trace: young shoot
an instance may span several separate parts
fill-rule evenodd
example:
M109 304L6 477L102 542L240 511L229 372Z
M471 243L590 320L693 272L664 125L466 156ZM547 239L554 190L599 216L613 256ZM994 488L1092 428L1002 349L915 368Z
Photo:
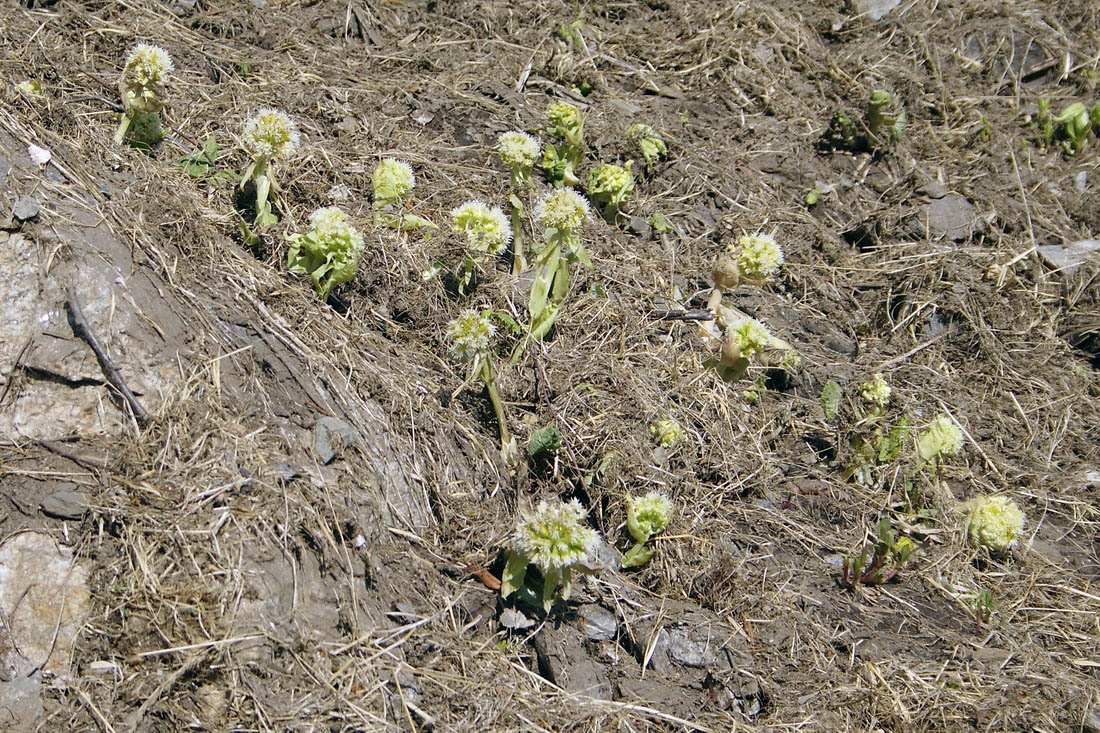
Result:
M495 256L506 250L512 238L512 227L502 210L498 207L490 207L481 201L471 200L452 210L452 224L454 231L465 234L467 241L467 251L459 277L459 292L463 294L471 281L476 267L485 262L486 258Z
M589 563L599 543L596 531L584 525L585 511L576 499L566 503L541 501L534 511L523 515L518 524L507 552L506 566L502 575L501 596L506 599L527 583L529 588L528 565L534 565L542 575L542 588L537 594L544 611L549 612L556 599L568 600L571 594L573 573L589 571Z
M135 123L146 114L155 117L167 101L166 81L173 68L173 62L168 53L159 47L148 44L137 44L129 53L119 81L119 90L123 105L122 118L114 139L116 144L120 145L133 136ZM149 124L159 130L159 119L155 125Z
M624 569L642 566L650 560L656 552L654 548L646 547L646 543L653 537L666 529L670 521L672 513L672 505L668 497L657 492L651 492L640 498L627 496L627 528L635 544L623 557L621 565Z
M590 198L602 206L605 218L610 222L614 222L619 216L622 208L634 189L634 178L631 172L631 162L628 161L624 166L609 164L601 164L590 172L587 191Z
M941 457L955 455L960 451L963 441L963 435L957 423L946 415L940 413L920 434L918 438L918 452L922 462L920 469L926 464L931 464L933 472Z
M667 155L667 145L661 136L649 125L642 123L634 123L626 131L626 136L628 140L636 144L642 154L645 166L649 168Z
M280 190L274 176L273 165L277 160L285 160L297 151L301 139L297 127L284 112L266 107L245 122L242 137L243 146L253 159L243 172L239 186L243 191L250 182L255 188L255 226L259 228L274 224L279 220L272 211L270 199Z
M307 233L288 236L287 266L290 271L297 274L310 276L318 293L325 300L337 284L351 281L355 276L364 246L364 238L361 232L347 222L347 215L336 206L316 209L309 217L311 228Z
M724 291L731 290L741 284L759 286L766 285L778 271L784 261L782 248L771 235L760 233L740 237L736 244L730 245L727 252L720 257L712 272L714 287L708 303L708 308L717 312Z
M556 145L546 145L541 166L546 172L549 180L555 186L573 187L581 183L574 172L580 163L583 146L583 132L584 118L577 107L567 102L557 101L548 106L546 113L549 122L544 131L560 142Z
M727 381L733 381L739 378L745 373L753 358L767 348L771 340L771 336L766 327L759 321L747 317L732 323L727 327L720 358L716 366L720 376Z
M389 157L379 162L372 173L373 207L379 212L376 218L379 222L398 231L406 231L423 228L436 229L436 225L430 221L408 211L408 197L417 184L411 165ZM397 209L397 215L392 214L392 209Z
M858 556L844 558L840 586L852 590L858 585L878 585L891 581L910 558L914 548L913 542L906 537L898 538L888 518L882 517L877 528L877 539L871 552L864 551Z
M532 187L530 174L540 155L541 149L538 141L526 133L514 131L501 134L498 143L498 151L502 160L510 171L511 192L509 198L511 209L510 214L513 233L513 275L519 275L526 267L525 249L523 244L522 227L525 201L529 200Z
M892 101L891 95L887 92L880 89L872 92L866 115L866 123L873 148L883 148L889 143L900 141L904 134L906 123L906 116L903 109L895 113L889 111Z
M660 447L667 448L673 448L684 440L685 436L685 432L681 424L674 419L670 418L656 420L649 425L649 432Z
M456 360L470 365L470 378L479 378L485 385L497 420L501 445L501 457L507 467L515 466L519 458L518 442L510 432L503 403L496 388L493 371L491 346L496 333L496 325L492 322L496 312L488 309L480 311L468 309L448 324L447 335L452 344L450 354Z
M584 198L571 189L559 188L546 195L536 206L535 219L544 229L546 243L536 257L536 273L529 300L530 331L532 338L543 339L553 325L560 307L568 291L570 280L568 265L576 260L586 266L591 266L591 261L579 239L579 231L590 220L590 206Z
M1005 496L987 496L975 499L962 505L961 510L967 513L967 537L969 544L975 547L985 547L995 554L1004 555L1016 546L1026 520L1025 516L1016 504Z
M847 481L855 477L862 484L869 485L873 483L872 469L876 466L886 464L898 457L908 440L909 432L909 417L903 414L893 427L877 425L884 414L893 390L880 372L858 387L861 405L857 410L858 426L866 429L852 437L853 454L846 467L843 476Z
M1092 123L1089 112L1084 104L1077 102L1066 107L1058 117L1054 118L1054 122L1062 125L1066 139L1062 141L1063 150L1069 155L1078 155L1086 149L1088 135L1092 127Z

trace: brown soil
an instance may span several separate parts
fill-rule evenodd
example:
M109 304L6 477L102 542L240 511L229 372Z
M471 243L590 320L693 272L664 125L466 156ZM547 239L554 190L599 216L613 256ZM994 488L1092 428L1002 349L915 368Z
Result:
M38 246L55 304L86 263L108 262L129 279L133 338L153 356L120 362L125 377L162 369L142 392L154 417L139 428L94 370L65 376L22 356L0 395L1 412L39 381L100 395L101 423L52 448L14 433L0 447L0 497L11 507L0 529L46 528L90 566L94 606L74 649L72 675L48 688L43 730L753 730L1097 730L1100 723L1097 489L1100 484L1100 291L1096 262L1057 271L1037 248L1100 236L1100 141L1073 157L1045 144L1032 121L1039 101L1097 103L1100 9L1089 3L996 2L904 3L876 22L834 2L601 1L584 4L583 43L564 44L555 31L583 10L578 2L252 1L8 2L0 24L0 217L24 194L39 197L42 214L6 228ZM383 156L409 161L418 176L411 210L447 228L450 209L471 197L505 205L508 178L493 149L500 132L538 129L551 100L573 101L586 113L584 178L594 164L638 157L622 134L636 120L662 131L670 156L641 176L625 222L592 224L582 234L594 267L579 269L553 334L499 380L520 440L552 420L563 434L558 458L511 475L498 460L497 427L485 393L447 358L446 324L466 307L491 307L525 320L528 281L491 266L466 297L424 272L462 248L455 234L404 235L373 223L370 172ZM623 548L625 495L664 490L678 509L653 561L639 571L607 571L581 580L572 599L523 632L502 627L500 598L470 568L496 573L518 513L545 497L580 498L600 535ZM798 350L802 367L789 379L756 367L732 384L702 366L713 353L694 322L659 317L662 310L704 308L714 258L743 233L774 231L787 260L775 282L726 296ZM283 108L302 128L302 151L281 169L280 220L252 250L241 243L229 180L181 174L177 161L212 135L220 148L214 171L242 170L241 123L264 106ZM894 389L887 416L922 426L946 411L965 429L963 452L904 487L916 459L913 439L865 485L842 478L859 422L858 384L881 371ZM313 208L340 204L368 233L359 276L327 304L285 267L285 233L302 231ZM163 46L175 60L165 140L148 154L114 145L118 75L128 48L141 41ZM819 143L837 109L860 118L873 89L887 89L909 120L902 140L873 153L825 149ZM1007 493L1028 515L1021 543L1006 557L968 547L955 506L966 498ZM839 562L866 547L881 516L918 545L913 558L889 584L843 589ZM354 426L361 440L327 466L312 451L315 423L328 415ZM90 505L82 521L47 519L36 510L45 495L75 485ZM680 421L688 438L672 450L656 448L647 425L666 416ZM818 396L830 378L846 389L837 418L826 420ZM997 610L979 621L973 595L990 588ZM26 158L28 143L51 150L54 162L41 169ZM80 296L98 314L113 306L106 290ZM26 78L42 83L43 101L14 90ZM660 212L675 230L661 235L649 223ZM118 676L97 674L100 661L115 662Z

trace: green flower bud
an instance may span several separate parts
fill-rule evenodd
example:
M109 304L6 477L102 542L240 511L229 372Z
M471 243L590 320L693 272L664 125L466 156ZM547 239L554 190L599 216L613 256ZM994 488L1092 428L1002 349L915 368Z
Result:
M671 519L672 507L670 500L665 496L657 492L651 492L640 498L627 496L627 527L633 539L639 544L643 544L655 535L663 531L668 525Z
M400 200L407 196L415 186L415 177L411 168L407 163L390 158L381 160L372 173L372 182L375 208L381 208Z
M950 417L940 414L933 421L920 435L918 439L918 451L923 460L928 461L943 455L954 455L960 451L963 441L963 435L957 424Z
M880 373L875 373L870 381L861 385L860 390L861 397L866 401L876 405L881 408L886 406L889 400L891 393L891 388Z

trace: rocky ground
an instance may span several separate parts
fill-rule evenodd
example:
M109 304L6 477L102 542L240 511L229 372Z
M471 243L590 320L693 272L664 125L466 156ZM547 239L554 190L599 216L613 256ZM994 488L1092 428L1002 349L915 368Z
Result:
M560 2L130 0L120 2L7 2L0 25L0 460L0 728L7 730L1100 730L1096 492L1100 484L1100 142L1092 132L1075 154L1060 122L1045 136L1041 108L1098 103L1100 11L1086 4L1023 2ZM497 385L519 442L552 423L562 444L550 457L504 465L488 393L448 356L447 324L465 308L492 308L525 323L532 274L513 275L506 259L485 262L466 293L454 286L464 241L449 228L450 209L472 197L507 206L508 174L494 151L501 132L526 129L548 142L544 110L553 100L575 103L586 117L581 182L598 163L635 160L636 188L620 219L595 220L581 232L592 266L578 265L552 334L498 372ZM496 591L516 519L542 499L578 499L607 561L546 614ZM796 361L762 358L730 382L709 366L718 353L705 328L714 261L743 235L764 231L782 243L786 262L769 284L732 288L724 302L760 321L799 356ZM240 127L259 107L283 108L301 127L301 149L278 169L277 222L248 242L238 222L255 212L232 178L247 165ZM340 205L367 234L359 275L324 301L286 266L286 235L307 230L310 211ZM161 45L174 59L162 140L147 151L115 144L121 67L137 42ZM376 218L370 172L386 156L408 161L418 177L409 208L440 230L399 232ZM1010 497L1027 517L1017 545L1002 554L969 543L961 503L986 494ZM645 567L622 570L627 495L668 494L676 512ZM845 585L843 563L873 547L881 519L916 549L890 582ZM960 453L923 468L916 437L939 414L950 415L965 436ZM667 142L667 156L647 167L624 131L635 121L653 126ZM875 428L912 424L889 458L859 459ZM858 388L878 372L893 386L889 403L871 420ZM870 136L868 103L886 91L897 135ZM671 417L684 428L681 442L659 446L649 425ZM520 339L503 334L495 357L502 366ZM830 381L842 390L831 410L821 396ZM525 218L526 242L541 235Z

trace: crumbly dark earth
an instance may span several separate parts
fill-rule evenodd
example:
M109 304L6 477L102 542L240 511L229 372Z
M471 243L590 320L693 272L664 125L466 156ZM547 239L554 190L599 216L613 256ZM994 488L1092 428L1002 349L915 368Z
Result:
M900 2L880 19L835 2L322 0L4 1L0 23L0 246L29 248L39 299L60 313L25 349L3 350L0 418L39 388L55 407L88 398L88 420L42 440L15 430L0 437L0 531L48 531L88 568L92 607L75 642L70 672L45 685L41 730L693 730L1100 731L1100 510L1100 268L1096 254L1064 262L1061 245L1100 237L1100 143L1094 133L1077 156L1042 138L1037 111L1099 102L1100 5L1084 2ZM641 121L663 133L669 156L643 172L621 222L596 221L581 233L594 266L578 268L554 331L497 380L519 439L553 421L563 437L556 457L509 472L498 458L497 426L486 392L447 356L446 324L466 307L493 308L524 322L530 277L513 277L505 260L488 265L461 297L447 277L424 276L438 260L457 262L464 242L448 228L450 209L472 197L505 206L509 179L493 148L502 131L538 131L553 100L575 102L586 116L583 179L595 164L639 158L623 131ZM672 497L677 514L647 566L588 575L548 616L501 602L493 587L517 516L543 498L579 499L592 529L624 551L625 496L656 490ZM662 316L705 307L714 260L744 233L773 232L787 260L770 285L736 287L725 301L763 322L802 357L793 374L757 367L730 384L703 364L716 354L693 321ZM240 237L232 172L247 164L238 139L245 118L267 106L281 108L301 126L302 149L279 169L278 222L251 248ZM341 205L367 234L359 275L326 303L286 267L286 234L303 231L313 209ZM139 41L161 45L174 59L163 141L148 152L114 145L118 76L128 50ZM858 386L879 371L894 388L885 420L907 417L915 428L894 460L872 467L867 483L844 478L863 424ZM384 156L410 162L418 178L410 210L441 225L429 238L375 224L369 174ZM80 301L153 417L140 427L115 397L61 309L68 287L86 282ZM1028 517L1017 547L1001 556L968 545L958 504L981 494L1007 494ZM885 89L908 120L900 139L854 150L822 143L838 110L862 123L872 91ZM841 587L842 560L870 547L882 516L917 549L890 583ZM916 429L950 413L966 434L962 452L916 474ZM357 440L326 465L317 454L316 423L328 416L354 428ZM43 515L38 505L61 489L81 492L88 505L68 520ZM219 151L211 170L190 177L178 163L212 135ZM655 445L648 425L670 416L685 427L685 440L669 450ZM845 390L836 416L826 417L818 397L829 379ZM521 610L535 625L514 631L500 623L503 610ZM22 197L41 202L37 215L8 217ZM31 143L53 153L45 167L27 157ZM996 607L984 617L974 598L990 589ZM32 98L14 87L33 78L45 96ZM86 367L61 373L73 353Z

